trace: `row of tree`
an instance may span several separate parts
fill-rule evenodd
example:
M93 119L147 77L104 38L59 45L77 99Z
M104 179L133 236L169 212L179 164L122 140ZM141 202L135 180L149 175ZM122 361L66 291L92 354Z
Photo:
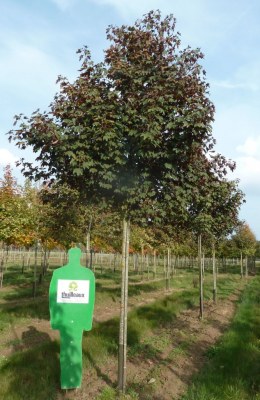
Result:
M32 185L27 179L23 185L18 185L12 173L11 167L7 165L3 170L3 177L0 181L0 240L3 245L30 248L34 247L36 241L41 243L42 247L47 249L58 248L68 248L74 243L80 243L84 245L87 251L121 252L121 228L120 215L112 210L106 210L101 207L93 207L85 206L79 202L79 194L75 191L66 186L49 188ZM151 225L143 227L133 224L130 243L130 252L137 253L163 253L169 249L177 255L197 256L197 237L190 231L185 229L176 231L175 227L170 225L161 227ZM260 256L260 249L255 237L248 224L240 222L231 236L223 236L216 244L217 257L239 257L242 250L243 255L253 255ZM212 246L212 235L206 234L204 238L205 253L210 255Z

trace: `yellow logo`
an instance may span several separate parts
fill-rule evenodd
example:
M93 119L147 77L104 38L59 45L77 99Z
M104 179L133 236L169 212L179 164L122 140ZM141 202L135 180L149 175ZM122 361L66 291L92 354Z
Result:
M73 282L70 282L69 286L69 290L72 291L77 291L78 287L78 284L76 282L72 281Z

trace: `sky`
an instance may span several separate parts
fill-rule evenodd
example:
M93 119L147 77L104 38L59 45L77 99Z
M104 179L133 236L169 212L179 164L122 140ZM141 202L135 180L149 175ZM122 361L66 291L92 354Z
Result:
M78 75L80 65L76 51L87 44L95 62L103 61L103 50L107 47L106 28L110 25L132 24L150 10L160 9L162 15L173 14L177 21L176 29L181 33L182 46L200 47L205 56L203 63L210 88L210 98L216 106L215 121L213 125L213 135L217 141L216 150L227 158L236 161L237 169L228 177L240 180L239 186L246 195L246 203L241 207L240 218L246 221L260 241L260 213L258 209L260 201L260 0L86 0L0 0L0 172L2 176L4 167L8 162L13 168L13 173L21 183L22 177L14 162L22 156L32 162L33 156L32 152L19 150L14 143L9 143L7 132L12 129L14 115L22 113L28 116L36 109L47 110L55 94L59 89L56 84L57 76L62 75L73 81Z

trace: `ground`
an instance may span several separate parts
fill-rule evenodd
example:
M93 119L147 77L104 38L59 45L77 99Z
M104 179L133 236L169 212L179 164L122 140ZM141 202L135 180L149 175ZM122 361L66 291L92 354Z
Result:
M205 303L203 320L199 320L198 307L192 307L179 313L174 321L170 321L167 326L159 326L142 339L139 344L130 348L128 356L127 369L128 398L144 400L168 400L179 399L191 381L192 376L208 361L207 352L212 350L222 334L228 327L236 308L236 303L244 284L241 282L233 293L223 300L219 300L215 305L211 300ZM50 329L49 321L43 319L31 318L29 323L10 324L10 328L4 331L0 338L0 352L2 357L7 357L18 351L25 351L41 344L59 339L59 332ZM83 380L81 389L64 392L57 389L57 399L110 399L110 397L99 397L102 392L116 387L117 379L117 357L112 356L104 360L103 365L98 365L88 357L88 361L92 365L84 364ZM132 296L129 302L129 310L145 306L154 302L158 299L164 298L166 302L171 293L167 293L163 290L157 290L144 295ZM108 302L105 306L101 304L96 305L94 319L95 323L105 322L118 315L119 309L119 303ZM85 333L84 340L88 347L88 333ZM182 289L175 289L172 291L179 291Z

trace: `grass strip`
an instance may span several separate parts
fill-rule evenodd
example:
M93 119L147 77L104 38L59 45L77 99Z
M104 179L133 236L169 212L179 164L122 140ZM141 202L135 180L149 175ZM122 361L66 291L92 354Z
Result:
M260 277L257 277L248 284L240 299L238 309L229 330L222 338L218 344L210 348L207 353L209 361L199 374L197 375L187 393L181 400L260 400L260 296L259 292L260 284Z

